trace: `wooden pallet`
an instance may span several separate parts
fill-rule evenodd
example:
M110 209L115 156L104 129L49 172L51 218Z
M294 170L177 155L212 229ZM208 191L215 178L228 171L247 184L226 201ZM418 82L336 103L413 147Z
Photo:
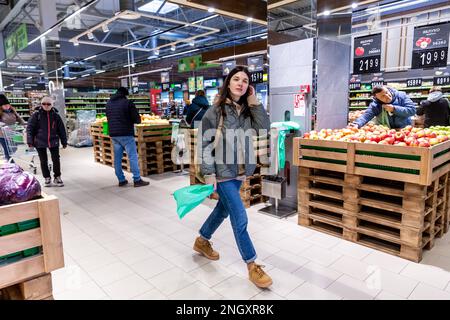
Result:
M4 256L16 253L32 248L41 247L37 254L30 256L21 258L10 263L6 262L0 266L0 289L26 282L44 274L48 274L55 270L64 267L64 259L62 243L59 206L58 199L54 196L50 196L44 195L42 199L4 206L0 207L0 227L33 219L39 219L40 227L0 237L0 256ZM38 294L26 294L27 297L36 297ZM41 283L40 279L35 281Z
M52 278L50 273L46 273L44 274L12 286L10 286L0 290L0 300L53 300Z
M441 237L444 233L448 214L449 182L449 173L442 174L428 186L398 181L389 180L320 169L300 167L298 180L299 218L299 224L339 236L345 239L359 243L367 242L369 246L415 261L420 261L423 249L429 249L433 247L435 238Z
M364 176L377 177L396 181L400 181L423 185L428 185L438 177L450 170L450 140L430 148L410 147L358 143L335 141L313 140L298 138L294 138L294 165L303 167L332 170L338 172Z

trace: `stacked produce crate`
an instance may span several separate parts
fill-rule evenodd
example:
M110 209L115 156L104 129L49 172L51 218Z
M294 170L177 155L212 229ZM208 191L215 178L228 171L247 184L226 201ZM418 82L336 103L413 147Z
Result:
M294 144L294 164L300 167L298 176L299 224L392 254L417 262L422 259L423 249L432 249L435 237L440 237L449 229L450 157L450 140L431 147L411 147L337 141L315 140L296 138Z
M51 272L65 266L63 253L58 199L53 196L44 196L42 199L4 206L0 207L0 299L25 299L29 300L42 299L52 299Z
M135 126L135 138L137 146L139 167L142 175L146 176L152 174L160 174L166 172L176 171L180 167L173 163L171 153L173 146L171 141L172 129L171 125L158 125L144 124ZM95 161L109 166L114 167L114 149L111 137L105 133L103 126L104 122L98 122L91 125L91 133L93 140L94 157ZM123 169L131 172L129 160L125 152L122 159L122 165Z
M257 137L254 141L254 145L257 156L257 167L253 175L247 178L242 184L240 191L241 198L246 208L267 201L267 197L262 196L262 186L261 182L262 180L261 169L266 162L264 157L267 156L270 150L270 142L267 137ZM191 129L188 134L189 138L188 144L190 147L190 185L203 183L198 178L198 173L200 169L198 164L196 164L197 154L197 129ZM210 197L217 200L219 197L217 193L215 193Z

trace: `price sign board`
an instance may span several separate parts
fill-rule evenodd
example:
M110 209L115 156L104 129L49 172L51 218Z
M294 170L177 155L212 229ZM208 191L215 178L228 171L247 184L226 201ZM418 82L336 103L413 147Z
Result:
M352 90L360 90L361 88L361 83L359 82L354 82L352 83L353 82L349 83L349 89Z
M415 27L414 32L414 39L412 59L412 69L417 69L441 67L447 66L448 54L448 44L450 27L450 23L438 23L440 24L426 25L428 26Z
M439 86L443 86L450 85L450 76L443 76L439 77L434 77L433 82L434 85Z
M422 86L422 79L420 78L417 78L413 79L409 79L406 81L407 87L418 87Z
M382 86L384 85L384 81L372 81L371 84L372 88L376 87L377 86Z
M381 64L381 33L377 34L361 37L354 38L354 48L353 71L353 75L376 73L380 72Z
M263 71L259 71L255 72L251 72L250 75L251 76L250 81L251 83L255 83L254 84L263 82Z

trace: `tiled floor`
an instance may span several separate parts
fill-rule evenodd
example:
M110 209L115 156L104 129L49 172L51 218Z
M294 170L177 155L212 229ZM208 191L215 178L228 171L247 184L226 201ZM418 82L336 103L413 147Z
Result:
M181 221L176 214L176 205L171 194L175 190L188 184L188 177L174 174L166 174L149 178L151 186L142 188L117 188L113 169L94 163L92 149L62 149L62 161L64 188L45 189L46 193L58 195L60 201L66 268L53 272L54 294L56 299L250 299L254 300L273 299L450 299L450 235L438 240L434 250L425 253L422 263L417 264L296 225L296 216L281 220L258 213L259 206L249 209L249 230L262 263L275 281L270 290L259 290L247 280L245 268L235 244L229 221L224 223L213 238L214 245L221 254L220 261L212 262L196 254L191 248L199 228L214 206L215 201L207 200Z

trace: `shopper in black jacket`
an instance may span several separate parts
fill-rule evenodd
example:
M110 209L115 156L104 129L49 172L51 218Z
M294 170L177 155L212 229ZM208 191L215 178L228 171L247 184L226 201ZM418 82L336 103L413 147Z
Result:
M53 100L49 97L44 97L41 102L41 107L38 107L29 119L27 129L27 144L31 147L35 147L39 155L42 173L45 179L45 186L51 186L52 185L50 173L48 165L47 147L50 151L53 165L54 181L55 185L60 187L64 186L63 182L61 179L61 171L59 149L59 140L65 149L67 146L67 139L66 130L63 122L57 111L53 106Z
M427 128L431 126L449 126L450 107L449 102L443 95L440 87L431 87L427 101L422 101L420 107L418 107L416 112L418 116L423 115L425 116L424 123L424 127Z
M186 121L191 127L193 129L198 127L198 124L202 119L204 115L210 106L208 101L203 90L199 90L196 92L196 96L193 100L192 103L189 108L186 117Z
M109 130L109 135L111 136L114 146L114 161L115 173L119 181L119 187L126 186L128 182L125 177L122 167L122 160L124 149L128 156L132 173L133 173L134 186L137 187L149 185L149 183L141 179L136 146L134 135L134 124L141 124L141 119L139 113L133 102L127 99L129 93L127 88L121 87L117 91L106 104L106 115L108 120Z

